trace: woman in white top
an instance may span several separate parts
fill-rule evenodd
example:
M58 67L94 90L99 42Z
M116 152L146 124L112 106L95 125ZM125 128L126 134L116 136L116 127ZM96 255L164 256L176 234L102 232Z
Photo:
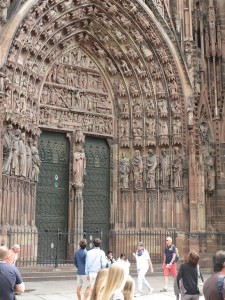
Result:
M152 263L150 258L149 253L144 247L143 243L141 242L138 243L138 244L136 253L133 253L133 254L136 259L137 266L138 280L138 293L136 296L142 295L141 294L143 284L146 286L149 292L149 294L152 294L153 289L151 287L145 277L146 274L150 266L150 268L151 272L155 271L153 269Z

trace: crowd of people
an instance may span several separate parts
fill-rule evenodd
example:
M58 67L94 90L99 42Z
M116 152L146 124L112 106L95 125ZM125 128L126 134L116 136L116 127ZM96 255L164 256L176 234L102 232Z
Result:
M118 259L114 259L112 251L108 251L107 254L101 249L101 240L97 237L94 241L94 248L88 251L86 250L87 244L86 239L82 239L79 244L80 248L74 253L74 263L77 268L77 294L78 300L132 300L136 296L141 296L143 285L147 288L148 294L152 294L153 289L145 277L148 270L153 271L153 267L149 253L145 248L142 242L138 242L136 252L132 254L135 257L137 269L137 293L135 293L135 281L129 274L130 262L126 259L126 255L123 252ZM225 250L218 251L214 257L214 273L204 281L199 265L199 254L195 251L190 251L185 262L181 264L177 273L177 250L175 245L173 245L171 237L167 237L163 263L164 285L160 292L168 292L168 276L171 275L174 279L174 291L177 299L186 300L198 300L201 295L204 295L205 300L225 300ZM16 243L10 250L5 246L0 246L0 300L15 300L15 294L19 294L24 292L25 286L19 271L16 266L17 257L21 247Z
M75 252L74 259L75 266L77 267L77 296L79 300L132 300L136 296L141 296L143 286L147 287L148 295L152 294L153 290L145 276L148 271L154 272L153 267L149 253L145 248L142 242L138 242L136 252L132 254L135 257L137 270L137 291L135 294L135 281L129 274L129 270L130 264L123 252L117 260L114 259L112 251L108 251L106 255L101 248L101 240L97 238L94 241L94 248L88 251L86 250L87 242L84 238L80 242L80 249ZM204 294L206 300L225 300L225 251L218 251L214 258L214 274L205 281L205 284L199 265L199 254L195 251L190 251L185 262L181 264L177 273L177 248L172 242L172 238L167 236L163 262L164 286L159 292L168 292L168 277L171 275L174 279L174 292L177 300L198 300L200 296ZM85 290L83 299L81 292L83 287Z

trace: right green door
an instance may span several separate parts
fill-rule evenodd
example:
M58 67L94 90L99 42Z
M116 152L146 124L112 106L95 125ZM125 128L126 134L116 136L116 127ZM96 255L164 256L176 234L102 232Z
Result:
M86 137L85 142L86 169L84 177L84 189L83 193L84 209L84 219L83 224L85 232L96 232L93 237L94 238L98 236L100 231L104 232L102 238L103 240L103 247L107 247L108 242L109 222L109 208L110 186L110 151L107 142L103 139L94 138L90 137Z

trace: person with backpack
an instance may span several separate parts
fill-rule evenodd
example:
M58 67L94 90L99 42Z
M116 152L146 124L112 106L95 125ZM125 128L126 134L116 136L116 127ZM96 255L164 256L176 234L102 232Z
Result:
M177 253L175 245L172 244L172 239L171 237L167 237L166 240L166 246L164 254L163 266L164 278L164 288L159 291L162 292L167 292L168 290L168 276L171 275L172 275L173 278L175 278L177 274L177 267L176 263L178 256L177 258Z

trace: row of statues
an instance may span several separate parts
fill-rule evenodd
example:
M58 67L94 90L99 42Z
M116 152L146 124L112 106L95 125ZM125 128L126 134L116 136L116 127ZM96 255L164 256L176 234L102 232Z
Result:
M143 187L144 181L143 179L144 171L146 172L146 187L152 189L157 188L156 183L157 169L159 169L159 182L160 188L165 189L170 188L170 181L173 188L182 188L183 184L183 157L178 147L174 147L174 153L171 159L166 149L162 148L160 157L158 162L157 157L153 150L149 149L147 157L145 167L144 165L143 158L140 153L140 150L135 150L134 156L130 161L124 152L120 161L120 167L119 167L121 187L125 189L130 188L130 173L132 172L133 176L134 188L140 191Z
M36 182L38 181L39 174L41 161L39 155L37 145L37 141L30 138L26 139L26 134L19 129L16 129L13 134L13 126L10 124L8 124L5 131L2 136L3 148L3 164L2 173L8 175L13 175L29 179Z

